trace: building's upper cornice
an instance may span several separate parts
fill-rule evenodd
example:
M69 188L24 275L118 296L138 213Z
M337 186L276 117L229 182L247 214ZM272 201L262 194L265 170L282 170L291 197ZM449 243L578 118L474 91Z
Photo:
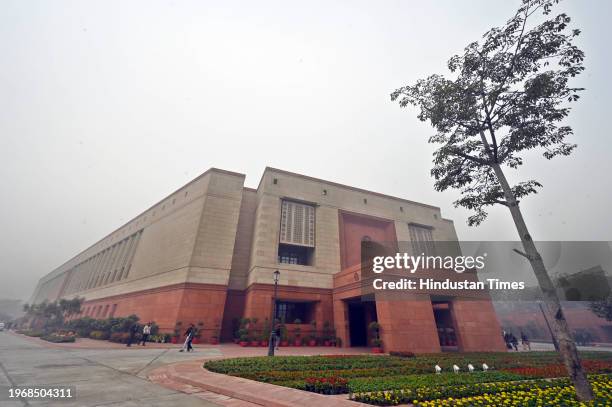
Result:
M271 167L266 167L258 185L258 189L259 189L266 173L269 172L302 178L303 179L324 184L371 195L394 200L410 204L428 208L440 210L439 207L414 201L364 189L326 180L321 179L301 174L279 169Z

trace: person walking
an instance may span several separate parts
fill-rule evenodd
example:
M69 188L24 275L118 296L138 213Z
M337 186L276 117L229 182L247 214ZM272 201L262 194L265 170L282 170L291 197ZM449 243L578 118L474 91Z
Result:
M142 338L142 346L145 346L147 340L151 333L151 323L149 322L143 327Z
M511 332L510 337L510 342L515 351L518 351L518 341L516 337Z
M525 333L521 331L521 340L522 346L524 351L531 350L530 345L529 339Z
M129 332L129 336L126 347L131 347L131 345L134 341L137 333L138 333L139 327L137 323L138 322L134 322L130 328Z
M504 336L504 341L508 350L510 350L512 349L511 338L511 334L508 332L504 331L503 338Z
M195 334L195 328L194 324L190 324L189 328L186 330L185 334L186 338L182 348L181 348L179 352L181 352L185 351L189 352L193 350L192 343L193 338Z

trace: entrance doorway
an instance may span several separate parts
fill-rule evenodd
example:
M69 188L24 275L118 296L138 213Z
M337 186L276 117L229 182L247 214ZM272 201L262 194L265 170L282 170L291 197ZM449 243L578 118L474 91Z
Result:
M370 334L368 331L368 326L372 321L377 321L376 310L376 303L373 301L363 301L359 298L353 300L347 301L348 318L349 326L349 331L350 347L365 347L370 345Z
M438 334L439 342L442 350L450 351L457 350L457 338L452 316L452 312L451 303L448 301L434 301L432 304L433 311Z

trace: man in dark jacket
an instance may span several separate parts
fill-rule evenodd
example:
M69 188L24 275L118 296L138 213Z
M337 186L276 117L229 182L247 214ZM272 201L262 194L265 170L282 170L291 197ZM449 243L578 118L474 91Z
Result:
M191 324L185 333L186 338L182 349L180 349L180 352L183 352L185 349L188 353L189 352L193 350L192 344L193 338L195 334L196 329L194 325L195 324Z

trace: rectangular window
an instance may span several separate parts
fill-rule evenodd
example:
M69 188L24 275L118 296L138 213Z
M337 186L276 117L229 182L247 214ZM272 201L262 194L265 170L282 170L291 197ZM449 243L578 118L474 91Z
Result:
M432 234L432 227L421 225L414 224L410 223L409 226L409 230L413 253L416 256L424 254L426 256L435 256L436 252Z
M313 310L313 302L299 302L277 301L277 318L282 322L291 324L298 320L305 324L311 322Z
M313 205L283 200L282 203L280 233L280 243L310 247L315 247L315 209Z
M312 265L313 261L314 249L308 247L280 244L278 251L278 262L284 264L308 265Z
M310 265L314 265L315 229L315 207L312 205L286 200L282 200L281 207L281 217L279 237L278 256L278 262L285 264Z

